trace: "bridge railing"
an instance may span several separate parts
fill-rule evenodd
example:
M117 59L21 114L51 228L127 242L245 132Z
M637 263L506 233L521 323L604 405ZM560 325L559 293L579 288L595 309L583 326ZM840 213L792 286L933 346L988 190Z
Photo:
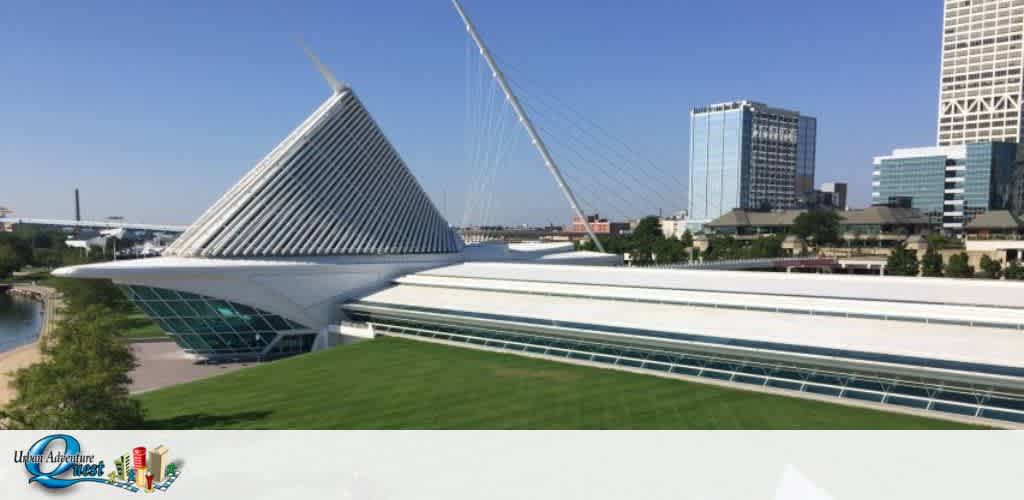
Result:
M731 259L669 264L658 264L646 267L669 269L721 269L736 268L751 269L797 267L829 267L837 265L837 261L831 258L809 257L785 257L780 258Z

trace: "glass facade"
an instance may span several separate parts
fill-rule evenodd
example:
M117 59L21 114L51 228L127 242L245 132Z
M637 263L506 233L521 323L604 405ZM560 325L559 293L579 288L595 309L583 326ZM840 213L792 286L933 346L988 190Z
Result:
M944 202L944 190L946 175L947 157L939 155L888 159L883 159L878 167L879 174L874 179L879 183L873 194L873 204L885 203L892 198L909 197L912 201L911 206L930 216L936 224L942 221Z
M958 231L977 214L990 210L1006 208L1009 188L1015 166L1017 145L1012 143L984 142L959 146L959 150L944 148L923 148L917 151L903 150L898 156L883 158L875 161L873 203L884 203L897 198L910 198L912 207L929 215L934 224L940 223L948 230Z
M744 166L749 164L749 151L742 146L749 143L750 129L750 113L743 109L734 109L729 111L695 114L691 118L690 174L689 191L689 217L698 220L712 220L733 209L742 206L742 195L745 189L742 181L749 176L743 173Z
M983 212L987 210L1004 208L1006 203L1006 189L1009 185L1016 159L1016 145L1011 143L976 143L967 145L967 154L966 167L963 184L964 191L963 196L965 213L972 214Z
M813 191L816 149L816 119L791 111L768 107L763 104L746 101L738 101L699 108L691 112L690 160L688 213L691 220L705 222L713 220L734 209L787 208L796 207L803 194Z
M172 337L177 344L188 352L211 357L274 357L310 351L317 333L306 326L295 323L280 316L240 304L202 295L162 288L132 285L121 285L122 292L148 316L156 321L161 328Z
M799 120L796 159L796 192L798 196L813 192L815 183L816 147L816 118L801 116Z

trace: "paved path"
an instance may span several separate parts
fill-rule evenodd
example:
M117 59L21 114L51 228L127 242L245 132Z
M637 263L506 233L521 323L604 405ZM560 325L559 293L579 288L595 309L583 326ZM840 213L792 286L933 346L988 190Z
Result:
M138 342L130 345L140 366L131 372L132 383L130 389L131 393L139 393L205 378L237 370L245 367L258 365L256 362L211 364L201 363L198 359L187 354L173 342Z
M15 391L8 385L12 372L35 363L41 359L39 343L48 336L56 324L61 303L60 299L56 291L52 288L34 285L19 285L12 286L12 293L29 292L43 301L43 312L44 316L39 338L34 342L0 354L0 406L4 405L16 396Z

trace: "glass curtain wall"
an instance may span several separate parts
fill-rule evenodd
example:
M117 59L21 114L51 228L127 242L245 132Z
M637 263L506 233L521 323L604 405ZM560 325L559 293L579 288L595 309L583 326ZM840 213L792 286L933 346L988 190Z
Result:
M119 287L126 296L173 338L176 343L188 352L211 357L244 357L277 356L307 352L311 349L317 333L310 328L296 323L277 315L244 305L215 298L171 289L132 285Z

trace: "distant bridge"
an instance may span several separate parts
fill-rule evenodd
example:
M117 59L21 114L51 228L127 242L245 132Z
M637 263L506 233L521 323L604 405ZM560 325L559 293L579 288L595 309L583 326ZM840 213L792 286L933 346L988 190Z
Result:
M54 219L34 218L0 217L0 225L5 224L23 224L47 226L84 228L93 229L119 229L148 231L172 233L181 233L185 231L188 226L133 223L113 220L103 221L85 221Z

